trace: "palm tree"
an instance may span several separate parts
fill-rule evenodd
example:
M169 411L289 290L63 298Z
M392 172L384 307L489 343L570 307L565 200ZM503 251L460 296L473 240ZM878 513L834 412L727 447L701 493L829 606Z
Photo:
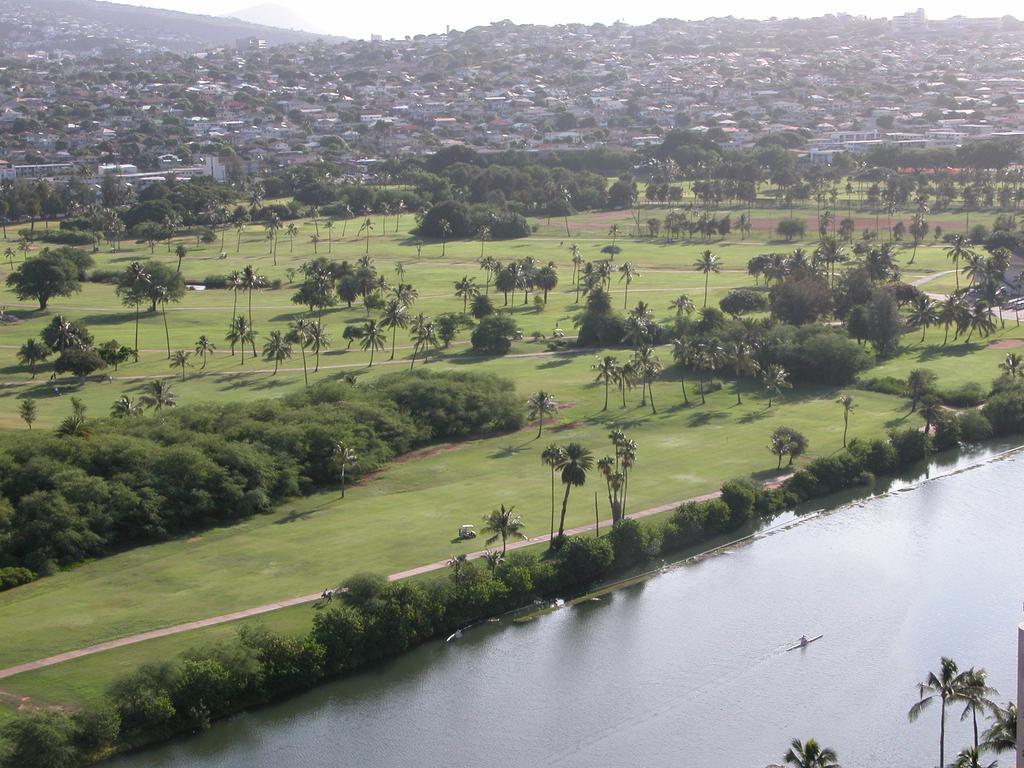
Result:
M925 421L925 433L930 435L932 425L936 423L941 417L943 411L941 403L937 397L933 396L928 396L922 401L919 413Z
M356 237L361 236L364 231L366 235L366 240L365 253L368 254L369 250L370 236L374 226L370 218L367 216L361 225Z
M950 246L946 249L947 257L954 262L954 270L956 278L956 291L960 290L959 282L960 266L960 261L968 258L974 253L970 247L970 242L967 236L963 234L955 234L950 237Z
M232 291L233 301L233 305L231 317L233 319L237 314L237 295L239 291L243 289L243 278L241 273L236 270L228 274L226 278L226 287Z
M619 266L618 270L620 273L620 282L625 281L624 310L628 304L628 291L633 279L640 276L640 272L632 262L626 261Z
M291 358L292 352L292 346L281 331L274 330L270 332L267 340L263 347L263 359L274 362L274 368L273 375L277 374L280 362Z
M692 313L695 307L694 303L686 294L682 294L670 302L669 308L675 310L676 316L681 316L683 313L688 315Z
M335 226L335 222L329 218L325 223L325 229L327 232L328 254L332 253L332 233Z
M649 394L652 414L656 413L655 403L653 395L653 380L658 376L662 369L662 365L655 352L653 347L645 344L635 351L632 362L634 370L638 373L641 380L643 396L641 405L646 405L646 396Z
M528 412L528 419L532 420L539 417L539 426L537 438L541 437L545 416L556 414L558 409L558 403L551 394L541 390L531 395L526 404Z
M302 360L304 376L304 383L308 388L308 374L305 351L311 340L311 332L314 327L319 327L319 323L315 324L310 321L300 318L291 325L287 340L298 344L300 348Z
M741 376L749 370L751 366L751 357L752 351L750 346L743 342L738 341L729 344L726 351L733 365L735 376L735 387L736 391L737 405L742 405L740 385L741 383Z
M436 324L421 312L411 322L411 338L413 342L413 353L410 365L410 370L414 367L415 361L422 351L425 364L427 361L427 355L430 348L438 345L437 330Z
M843 408L844 427L843 438L843 447L847 447L847 440L848 426L850 415L856 408L853 396L842 392L837 401Z
M909 321L912 326L922 328L921 342L923 342L928 328L932 325L937 323L939 319L939 311L937 303L925 294L922 293L915 296L910 309Z
M236 222L234 226L236 231L237 236L236 243L236 253L240 252L240 242L242 234L246 228L246 223L244 219L241 219Z
M179 243L176 247L175 252L177 259L177 265L176 272L180 274L180 270L183 259L187 256L188 250L183 243Z
M579 246L575 242L570 244L569 248L573 269L572 281L575 286L577 284L579 273L579 269L583 262Z
M310 325L308 332L309 346L313 351L315 356L315 362L314 373L318 372L319 368L319 357L321 352L329 349L331 341L330 337L320 322Z
M207 364L207 357L211 355L215 352L216 348L215 344L211 342L205 334L199 337L195 344L195 354L201 357L202 361L201 370L206 368Z
M135 305L135 335L134 356L137 363L138 360L139 342L138 338L140 315L140 308L151 280L151 276L140 262L136 261L129 264L125 271L127 289L124 301Z
M26 424L31 432L33 422L37 419L37 407L34 399L29 398L22 401L19 407L19 414L21 418Z
M762 378L764 385L769 397L768 404L769 409L774 398L781 397L782 389L788 389L792 388L792 384L788 380L788 373L782 365L776 363L772 363L762 370Z
M555 501L555 470L560 464L563 452L563 448L553 443L547 446L541 453L541 462L549 467L551 472L551 514L550 541L554 541L554 523Z
M56 431L57 435L63 437L79 437L83 439L89 439L92 434L92 429L86 423L86 407L78 397L71 397L73 413L61 422Z
M997 768L997 761L994 761L984 766L981 761L981 753L978 746L963 749L957 756L955 760L952 764L951 768Z
M454 283L455 291L455 297L463 299L464 305L463 314L465 314L468 308L468 301L473 298L479 295L479 289L474 279L466 276Z
M507 539L512 538L526 539L527 537L523 531L524 524L521 517L513 514L514 505L507 508L502 503L499 508L491 511L488 515L484 516L483 532L492 534L485 542L488 546L500 538L502 542L501 556L504 557L507 547Z
M43 362L47 359L50 353L48 348L42 343L33 338L26 341L19 349L17 353L17 358L21 364L29 367L33 379L36 375L36 367L38 363Z
M945 731L947 706L951 701L960 701L965 682L963 673L960 673L956 662L947 657L941 657L939 673L930 672L924 682L918 685L919 701L912 706L908 712L908 720L913 723L937 699L940 703L940 731L939 766L945 766Z
M185 382L185 376L186 368L191 367L192 365L190 358L191 353L184 350L176 350L171 357L170 368L180 368L181 372L182 381Z
M294 237L299 234L299 228L292 222L286 226L286 234L289 239L289 253L293 253L294 247Z
M968 314L964 318L965 325L969 332L966 340L968 344L972 336L976 331L982 339L996 330L996 326L993 316L993 312L989 304L983 300L977 300Z
M608 401L610 385L617 380L621 370L620 366L616 358L610 355L606 355L593 365L592 369L597 372L596 381L603 381L605 392L604 404L602 411L608 410Z
M557 540L561 541L564 535L564 525L570 491L572 487L581 487L585 484L588 472L593 468L594 460L590 450L575 442L571 442L562 449L555 468L560 471L562 483L566 486L562 503L560 521ZM555 547L555 539L552 539L552 547Z
M982 745L984 749L997 753L1015 751L1017 742L1017 726L1018 718L1017 707L1012 701L1004 707L995 706L991 712L993 720L992 724L983 735Z
M252 312L252 295L254 290L258 290L264 287L266 283L265 280L258 270L248 265L243 268L241 275L241 287L248 293L248 322L251 327L253 325Z
M680 368L680 381L685 405L689 405L685 382L685 368L694 362L694 345L687 339L683 337L679 337L672 340L673 350L673 356Z
M115 418L127 418L143 414L143 407L135 402L135 400L128 395L122 394L114 404L111 409L111 416Z
M965 704L961 717L961 721L966 720L969 715L973 722L973 747L976 752L979 748L978 713L994 712L998 707L991 697L999 693L987 684L987 671L982 668L970 668L964 674L964 684L959 701Z
M452 229L450 222L446 219L443 218L438 221L438 228L441 233L442 241L442 258L444 258L446 253L446 244L449 236L451 235Z
M393 361L395 354L397 332L398 328L406 328L409 320L408 308L404 303L397 299L391 299L385 305L380 322L381 327L391 329L391 354L389 359Z
M693 263L696 271L703 273L705 277L704 296L703 307L707 306L709 279L711 273L719 273L721 270L720 258L709 249L702 252L699 259Z
M170 293L167 287L162 285L157 285L154 290L155 301L161 308L161 312L165 329L165 336L167 351L167 359L170 359L171 355L169 336L169 330L166 312L166 306L170 299Z
M840 768L836 752L830 748L823 748L812 738L803 743L798 739L793 740L789 749L783 757L784 762L797 768Z
M373 363L374 352L385 349L386 337L384 329L378 321L372 319L363 324L363 335L360 341L360 346L363 351L370 351L370 359L368 367L372 367Z
M255 332L244 315L239 315L230 326L229 330L224 339L229 342L231 346L232 356L236 345L240 345L241 349L241 365L244 366L245 354L245 349L247 345L253 347L253 354L255 357L255 340L256 336Z
M16 252L11 246L7 246L4 252L4 257L8 260L10 268L13 268L13 263Z
M353 449L349 447L343 442L337 442L333 448L333 461L338 466L341 486L341 494L343 499L345 496L345 487L346 470L358 465L358 456Z
M150 381L145 384L143 393L140 397L140 401L143 406L154 409L158 412L165 407L172 407L176 405L176 396L172 393L171 384L161 379L156 379Z

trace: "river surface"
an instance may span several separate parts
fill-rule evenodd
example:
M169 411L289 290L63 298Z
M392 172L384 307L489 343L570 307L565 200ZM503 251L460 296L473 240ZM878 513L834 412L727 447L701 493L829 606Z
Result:
M1015 698L1016 631L1024 599L1023 453L991 459L991 449L933 463L921 477L895 481L887 494L853 502L790 526L784 517L750 543L668 571L642 583L524 624L490 624L469 630L458 643L431 643L375 670L323 686L307 694L215 725L209 732L111 762L112 768L372 768L450 766L672 766L708 768L760 768L780 761L790 739L814 737L837 750L845 768L934 766L937 762L938 710L911 725L905 714L917 697L915 686L947 654L965 666L985 666L1002 702ZM947 758L969 743L970 733L957 712L950 717ZM802 634L825 636L805 649L784 649Z

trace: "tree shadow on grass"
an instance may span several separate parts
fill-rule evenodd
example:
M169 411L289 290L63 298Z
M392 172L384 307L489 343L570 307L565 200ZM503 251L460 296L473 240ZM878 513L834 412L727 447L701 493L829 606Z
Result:
M761 470L751 473L750 477L754 480L762 483L769 482L790 473L791 469L784 464L781 468L772 468Z
M573 362L575 355L564 355L562 356L554 357L537 366L538 370L552 369L562 367Z
M80 318L76 321L87 326L105 326L131 323L132 328L132 334L134 334L134 327L135 317L134 308L130 311L117 311L109 313L88 315ZM140 315L140 331L143 327L144 323L148 320L155 319L159 320L159 313L153 313L149 312L144 308Z
M693 414L687 419L688 426L695 427L702 426L710 423L715 420L728 420L728 415L719 411L703 411Z
M497 459L512 457L526 450L529 444L528 443L517 446L508 445L488 454L488 458Z
M309 510L301 512L294 510L288 510L284 516L274 521L275 524L279 525L291 523L300 520L304 520L309 518L314 514L314 510Z
M769 409L765 408L760 410L750 412L739 418L739 422L745 424L752 423L765 419L769 414Z
M921 362L927 362L935 359L939 359L949 357L964 357L978 351L983 348L986 344L975 342L969 343L964 342L953 345L941 346L931 346L919 352L916 359Z
M289 385L285 380L275 378L270 374L238 372L229 376L225 382L223 378L219 388L223 391L249 389L258 391L276 388Z

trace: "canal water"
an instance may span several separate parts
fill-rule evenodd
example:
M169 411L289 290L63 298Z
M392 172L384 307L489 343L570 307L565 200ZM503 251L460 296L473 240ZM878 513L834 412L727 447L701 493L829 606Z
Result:
M895 481L884 494L843 504L822 514L778 519L751 542L665 572L645 582L525 624L490 624L469 630L459 642L428 644L378 669L324 686L303 696L217 724L207 733L113 761L113 768L390 768L394 766L699 766L703 768L760 768L780 761L791 739L813 737L836 750L844 767L933 766L937 763L938 709L911 725L905 715L918 696L914 686L948 654L965 666L986 667L1001 704L1015 697L1016 631L1024 599L1024 516L1020 503L1024 474L1024 453L1001 455L989 449L932 463L921 476ZM947 757L971 741L957 709L948 718ZM801 634L825 636L805 649L785 651Z

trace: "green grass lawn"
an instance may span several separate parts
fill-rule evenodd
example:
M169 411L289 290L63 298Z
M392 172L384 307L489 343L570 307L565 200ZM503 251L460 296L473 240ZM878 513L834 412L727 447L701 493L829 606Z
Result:
M523 398L540 387L553 393L564 407L539 440L535 428L430 450L396 463L351 489L343 502L334 491L295 500L266 515L189 538L141 548L77 567L0 595L0 667L138 632L318 591L360 571L392 572L441 559L473 546L452 541L460 523L476 523L497 503L516 504L532 536L549 529L550 475L538 458L549 441L580 441L602 456L611 426L624 428L640 447L628 503L632 511L714 490L729 476L773 476L774 459L766 448L770 430L783 423L807 433L812 458L841 448L842 414L834 388L798 388L770 407L752 380L741 383L745 403L736 406L733 385L685 408L668 347L658 351L668 370L654 386L657 415L631 392L624 409L613 391L609 411L602 411L604 393L590 369L599 352L550 355L528 335L562 328L571 335L577 311L567 240L556 232L561 220L538 220L539 236L517 241L485 243L486 251L501 260L529 255L558 265L561 283L542 312L518 306L512 311L527 337L508 358L481 360L471 354L465 334L430 367L487 371L512 379ZM40 399L38 429L50 428L70 412L69 392L77 392L95 416L104 415L121 392L135 393L147 378L177 375L167 367L162 316L145 314L140 325L141 361L110 372L115 381L58 382L63 394L55 394L45 369L34 380L15 362L15 349L59 312L87 323L99 343L111 338L133 344L135 313L119 304L111 285L87 284L79 295L53 300L47 313L38 313L4 289L0 301L20 321L0 326L0 428L23 429L16 412L22 397ZM200 333L210 336L220 347L203 372L192 370L174 386L181 408L209 401L238 403L298 390L304 380L298 355L274 377L265 363L230 355L222 339L232 312L233 295L226 291L192 292L166 312L172 349L191 349ZM686 292L701 306L704 282L691 263L707 247L722 256L723 272L710 278L709 304L715 304L730 288L753 285L745 264L753 254L803 245L732 240L707 244L624 239L618 261L633 260L642 272L629 289L629 305L646 300L661 320L669 319L669 299ZM112 651L0 682L0 689L51 701L79 702L94 696L115 674L234 632L228 625ZM465 273L483 279L476 263L480 242L459 242L425 245L419 258L413 240L404 233L372 237L369 248L379 270L394 282L397 262L420 294L413 311L433 315L462 309L451 285ZM972 380L988 383L1004 353L983 342L942 346L942 329L932 329L922 347L911 332L902 353L870 374L904 376L913 367L932 367L944 384ZM311 257L313 224L303 221L293 252L282 235L276 265L257 226L244 235L237 255L233 231L226 238L227 259L219 259L220 244L192 249L181 268L188 281L253 264L272 280ZM363 321L365 310L332 308L323 317L334 342L313 380L327 380L356 372L362 382L407 365L411 351L406 333L397 334L396 364L387 364L391 352L377 353L373 369L365 352L344 349L341 332L346 323ZM895 426L919 424L900 398L859 391L850 435L875 436ZM254 324L262 337L307 312L289 301L295 285L253 295ZM579 240L585 258L596 258L608 240L604 214L582 214L569 221L594 237ZM593 520L593 492L604 492L596 477L570 497L568 526ZM921 246L907 279L948 269L942 247ZM97 253L97 268L116 269L149 255L146 249L128 245L122 253ZM259 620L278 628L297 628L309 619L306 607L270 613ZM331 257L355 260L367 247L349 234L331 245ZM611 300L621 309L625 300L624 285L615 280ZM176 257L160 244L153 257L175 264ZM995 338L1024 338L1011 324ZM241 294L237 312L247 311L247 296Z

